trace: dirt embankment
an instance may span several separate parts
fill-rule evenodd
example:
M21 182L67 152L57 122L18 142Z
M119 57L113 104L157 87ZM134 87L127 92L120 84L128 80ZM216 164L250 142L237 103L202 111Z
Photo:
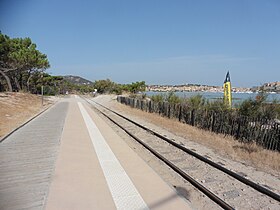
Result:
M54 98L50 97L44 97L44 104L42 107L42 101L41 96L31 94L27 93L22 93L7 92L3 93L0 93L0 140L7 134L41 111L46 108L51 104L54 103Z

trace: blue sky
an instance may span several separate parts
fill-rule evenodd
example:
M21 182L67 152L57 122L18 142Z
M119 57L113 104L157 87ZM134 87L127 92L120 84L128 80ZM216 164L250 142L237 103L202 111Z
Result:
M1 0L0 5L0 30L11 37L29 37L37 44L40 51L48 55L52 67L47 71L54 75L78 75L90 80L109 79L119 83L129 83L142 80L149 84L174 84L195 83L213 85L222 85L227 71L230 70L233 86L248 86L259 85L265 82L280 81L280 1L276 0L136 0L93 0L89 1L43 0Z

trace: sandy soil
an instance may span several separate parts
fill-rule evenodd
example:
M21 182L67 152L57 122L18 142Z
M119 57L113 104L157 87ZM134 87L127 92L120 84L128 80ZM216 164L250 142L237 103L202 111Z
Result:
M49 106L54 103L57 99L54 97L44 97L44 104L42 107L42 101L41 96L31 94L27 93L22 93L6 92L4 93L0 93L0 139L17 127L19 126L35 115Z

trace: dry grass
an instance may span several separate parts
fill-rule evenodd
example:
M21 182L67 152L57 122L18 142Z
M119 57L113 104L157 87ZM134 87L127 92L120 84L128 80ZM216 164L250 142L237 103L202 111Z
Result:
M170 119L162 117L157 114L144 112L140 110L134 109L124 105L120 104L114 105L120 110L122 110L128 113L139 117L144 118L149 122L154 124L159 125L163 128L177 135L182 137L193 141L206 146L206 147L210 148L218 154L237 161L243 162L256 168L267 171L271 173L278 172L280 171L280 153L267 150L260 147L255 144L243 144L233 139L232 137L214 133L207 131L185 124L179 122L174 119Z
M41 103L41 98L42 97L31 94L25 93L20 93L7 92L3 93L0 93L0 139L5 135L17 127L36 114L47 106L52 102L49 101L45 101L45 103L43 107Z

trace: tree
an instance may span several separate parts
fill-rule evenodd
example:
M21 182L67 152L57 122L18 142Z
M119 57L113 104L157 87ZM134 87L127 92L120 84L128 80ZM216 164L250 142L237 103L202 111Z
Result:
M31 77L34 72L44 72L50 65L46 55L41 53L40 51L36 49L36 44L32 43L31 38L15 38L11 39L6 35L0 33L0 73L5 79L8 86L9 91L13 91L13 87L11 81L13 81L17 89L21 89L25 85L29 90L29 82Z
M10 79L6 73L7 72L13 70L11 66L10 65L9 56L9 52L11 52L11 42L10 38L6 35L3 35L1 32L0 35L0 73L5 79L6 80L9 91L12 91L12 87Z
M142 82L135 82L134 84L134 82L130 85L128 85L128 88L129 92L134 93L140 92L144 92L146 87L145 81L140 81Z
M111 93L112 90L115 84L115 83L108 79L104 80L99 80L95 81L93 85L97 90L98 92L102 94L105 93Z

